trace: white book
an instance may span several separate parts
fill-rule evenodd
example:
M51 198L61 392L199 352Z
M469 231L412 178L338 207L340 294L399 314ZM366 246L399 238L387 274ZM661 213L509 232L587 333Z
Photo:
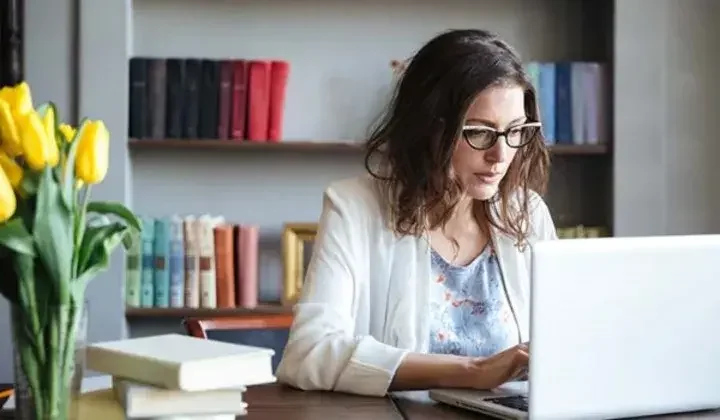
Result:
M78 420L125 420L139 418L129 416L124 412L122 407L115 398L112 389L106 389L83 394L80 398L78 404ZM245 407L241 412L203 415L195 415L179 414L164 416L155 416L143 417L143 420L235 420L237 416L241 416L247 413Z
M191 391L171 390L133 382L116 376L113 380L113 390L117 400L123 408L127 417L140 418L168 416L180 413L187 415L204 415L228 413L243 413L247 405L243 400L243 394L245 387L230 388L205 391Z
M177 334L162 335L91 344L87 347L86 358L87 369L163 388L189 391L201 391L237 387L274 382L271 359L274 354L272 349L229 343Z

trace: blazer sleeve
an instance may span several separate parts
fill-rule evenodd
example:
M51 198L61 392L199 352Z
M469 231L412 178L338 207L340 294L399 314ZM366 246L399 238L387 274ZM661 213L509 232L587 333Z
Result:
M308 267L300 299L294 310L294 320L284 352L276 373L279 381L304 390L331 390L370 396L382 396L386 394L394 374L407 351L379 342L370 335L355 335L355 320L360 292L369 287L368 268L370 242L368 238L368 219L373 216L361 206L362 196L331 187L324 193L323 208L311 260Z

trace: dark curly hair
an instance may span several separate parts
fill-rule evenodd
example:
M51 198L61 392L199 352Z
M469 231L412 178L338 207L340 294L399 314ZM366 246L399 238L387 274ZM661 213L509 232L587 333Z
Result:
M389 208L393 228L397 234L419 236L426 230L444 226L463 194L462 186L451 174L451 159L461 132L467 111L478 94L488 87L499 85L519 86L523 88L526 117L531 121L539 121L536 93L516 52L495 34L484 30L467 29L448 31L433 38L412 57L399 82L390 105L377 126L373 129L365 146L365 168L378 181ZM544 194L548 179L549 155L542 134L539 130L528 144L519 150L500 184L496 198L482 202L478 207L487 223L514 238L518 247L525 244L530 231L529 215L533 192Z

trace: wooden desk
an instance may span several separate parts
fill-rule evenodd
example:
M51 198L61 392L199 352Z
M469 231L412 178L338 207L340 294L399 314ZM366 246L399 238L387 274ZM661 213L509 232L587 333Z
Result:
M305 392L296 390L277 384L249 387L244 399L249 403L248 415L237 419L242 420L306 420L329 419L358 420L468 420L491 419L491 417L437 403L428 397L427 392L419 391L394 393L391 398L377 398L356 396L338 393L320 392ZM654 419L671 419L675 420L694 419L720 419L720 411L692 413L651 417ZM12 413L0 411L0 420L12 420Z
M413 420L434 420L438 419L449 420L460 420L495 419L479 413L473 413L469 411L456 408L443 404L438 403L430 399L426 391L414 391L410 392L393 393L392 398L397 408L402 412L406 419ZM702 419L720 419L720 410L710 411L669 415L643 417L643 419L650 419L654 420L658 419L677 420Z
M404 418L389 398L362 397L338 393L322 392L305 392L296 390L278 384L249 387L245 399L249 404L248 415L238 419L257 420L307 420L330 419L357 420L403 420Z
M306 420L329 419L358 420L400 420L404 419L390 398L380 398L362 397L338 393L320 392L305 392L296 390L277 384L249 387L244 397L245 401L249 404L247 416L237 418L243 420ZM11 411L0 411L0 420L11 420L13 416Z

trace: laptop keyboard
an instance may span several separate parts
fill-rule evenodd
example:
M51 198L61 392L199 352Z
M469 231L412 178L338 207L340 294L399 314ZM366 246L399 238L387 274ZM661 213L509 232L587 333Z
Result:
M490 398L485 400L485 401L510 408L525 412L529 411L528 410L528 396L504 396L506 397Z

